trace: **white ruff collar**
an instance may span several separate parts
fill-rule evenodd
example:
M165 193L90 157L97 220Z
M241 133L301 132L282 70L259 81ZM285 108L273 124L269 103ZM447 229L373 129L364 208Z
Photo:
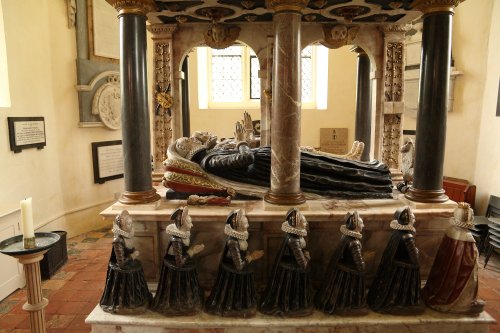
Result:
M353 230L348 229L345 225L341 225L340 229L341 233L347 236L353 237L359 239L363 238L362 237L362 234Z
M390 226L392 229L399 230L408 230L413 232L416 233L416 229L413 226L413 224L403 225L399 224L397 220L393 220L390 222Z
M131 238L131 237L130 233L126 232L125 231L121 229L115 224L116 225L113 225L112 231L115 235L117 234L122 236L126 238Z
M179 230L175 224L169 224L166 228L166 232L168 235L175 236L179 237L183 239L189 239L190 237L190 231L183 231Z
M224 230L224 234L228 236L233 237L239 240L247 240L249 235L248 232L249 231L241 232L237 231L232 228L229 224L226 224Z
M475 225L471 222L473 221L468 222L464 222L458 221L453 217L450 218L450 223L455 226L467 229L473 228L474 226Z
M287 221L286 221L282 223L281 230L287 233L292 234L294 234L303 237L307 236L307 231L304 229L298 229L290 226Z

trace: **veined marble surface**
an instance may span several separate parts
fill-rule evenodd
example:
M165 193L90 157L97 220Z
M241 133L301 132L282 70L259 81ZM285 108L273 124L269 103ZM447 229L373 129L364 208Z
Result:
M253 318L245 319L220 317L202 313L195 316L179 317L165 317L157 313L149 311L144 314L127 316L110 314L103 311L98 305L87 318L85 323L92 324L92 333L160 333L187 332L192 333L205 332L217 333L292 332L302 333L311 332L327 333L340 332L372 333L429 332L438 332L442 333L453 332L488 332L488 324L496 322L486 311L476 317L472 317L444 314L428 309L422 315L414 316L398 316L386 315L370 312L366 316L354 317L331 316L315 311L312 316L297 318L283 318L267 316L260 314Z
M343 217L349 211L357 210L362 217L370 216L372 220L382 220L387 222L388 218L392 219L395 210L402 206L409 205L416 216L418 230L418 222L431 218L442 217L451 217L456 204L453 200L439 204L425 204L408 201L402 194L396 194L394 199L343 200L339 199L323 200L309 200L305 203L297 206L309 222L320 222L343 221ZM190 215L195 222L212 222L216 220L224 220L230 211L237 208L244 208L250 222L264 222L283 221L285 214L292 206L273 205L260 200L233 200L229 206L190 206ZM162 198L158 203L146 205L125 205L117 202L100 213L105 218L114 219L122 209L127 209L132 216L142 221L170 221L170 214L178 207L187 204L185 200L165 200L165 187L158 187L157 190Z

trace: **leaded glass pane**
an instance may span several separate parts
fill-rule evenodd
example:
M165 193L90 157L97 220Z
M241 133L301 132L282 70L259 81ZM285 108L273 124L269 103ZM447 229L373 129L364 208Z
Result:
M243 47L235 45L221 50L212 49L212 80L211 84L212 90L212 101L217 102L241 102L243 97L242 57Z
M312 51L312 46L308 46L303 49L301 56L302 60L302 72L301 70L302 78L302 102L312 102L313 94L313 74Z
M250 89L250 99L260 99L260 93L261 89L260 80L258 76L258 72L260 68L258 59L255 55L251 55L250 58L250 80L251 84Z

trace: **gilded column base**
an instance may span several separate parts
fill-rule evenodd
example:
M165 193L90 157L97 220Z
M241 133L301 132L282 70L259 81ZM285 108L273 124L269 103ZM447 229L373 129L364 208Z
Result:
M273 194L271 190L266 193L266 194L264 198L265 201L272 204L281 205L297 205L302 204L306 202L306 199L302 192L292 194L274 193Z
M118 201L123 204L129 205L144 204L153 202L157 201L161 199L160 195L157 193L155 189L150 189L152 190L137 192L123 191Z
M445 191L443 189L437 190L423 190L415 188L412 185L405 194L405 197L410 200L415 202L430 203L441 203L445 202L449 200L448 196L445 195Z

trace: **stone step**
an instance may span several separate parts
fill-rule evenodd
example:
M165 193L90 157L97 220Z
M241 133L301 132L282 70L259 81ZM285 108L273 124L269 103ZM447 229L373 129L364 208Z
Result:
M266 316L261 314L249 319L219 317L203 313L194 316L180 317L166 317L151 311L138 315L114 315L103 311L97 305L87 318L86 323L91 325L93 333L218 333L314 333L430 333L434 332L445 333L485 333L489 332L489 325L496 322L488 313L484 312L475 317L463 316L439 313L428 309L421 315L409 316L400 316L386 315L370 312L366 316L352 317L329 316L316 311L312 316L297 318L281 318Z

